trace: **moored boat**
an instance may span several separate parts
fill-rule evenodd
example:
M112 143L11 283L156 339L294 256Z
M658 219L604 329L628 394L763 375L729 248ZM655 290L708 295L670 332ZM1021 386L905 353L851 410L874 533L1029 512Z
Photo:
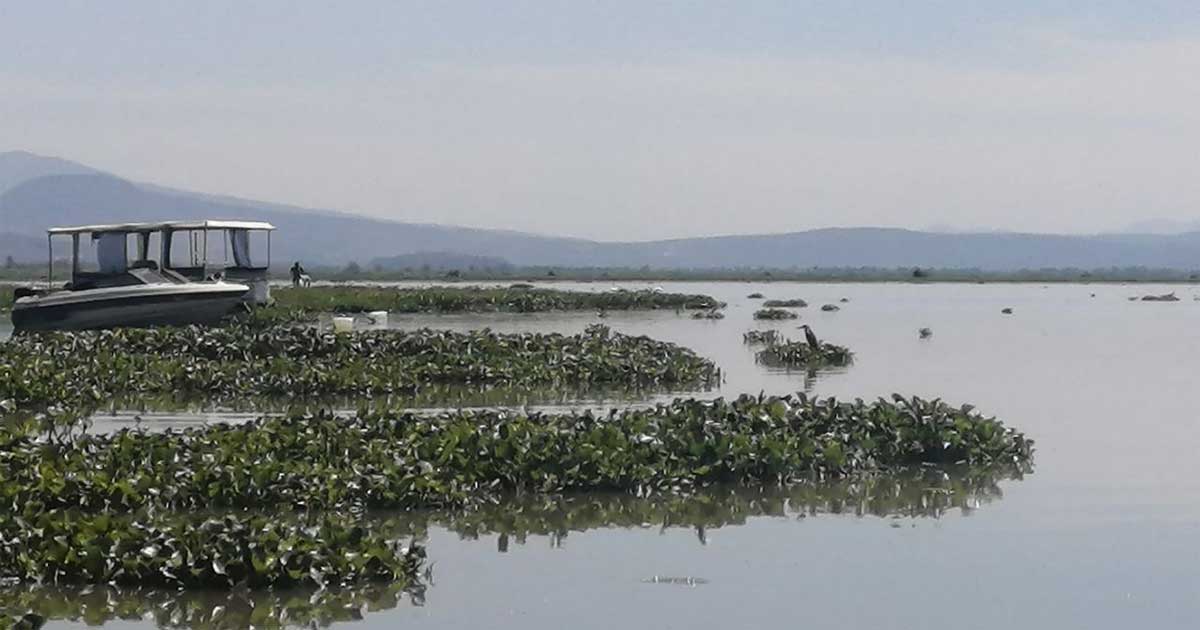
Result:
M195 282L149 258L152 235L161 235L167 223L130 223L122 224L53 228L48 231L50 248L50 273L46 289L19 288L11 312L14 330L70 330L167 325L205 324L217 321L237 308L251 288L245 284L226 282L219 273ZM61 287L55 287L53 281L53 245L55 236L70 236L72 245L71 280ZM86 269L80 254L83 235L89 235L96 253L96 269ZM129 256L131 243L134 254L132 262ZM169 256L169 250L165 246L161 251Z

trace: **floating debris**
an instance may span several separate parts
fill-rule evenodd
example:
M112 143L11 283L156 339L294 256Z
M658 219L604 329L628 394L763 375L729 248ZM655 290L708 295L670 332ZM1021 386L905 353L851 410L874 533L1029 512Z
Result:
M840 307L834 304L825 304L821 306L821 311L828 312L832 312L839 311Z
M763 294L758 292L754 292L747 295L747 299L763 299L764 295Z
M1010 315L1014 313L1013 308L1009 307L1008 307L1001 309L1001 313L1003 314Z
M698 319L717 320L724 319L725 315L719 310L711 310L709 311L702 311L693 313L692 319Z
M1180 300L1175 294L1175 292L1169 292L1169 293L1158 295L1147 295L1140 298L1143 302L1176 302Z
M918 330L920 340L921 339L927 339L932 337L933 331L929 328L925 327Z
M710 583L707 579L700 577L693 577L657 576L657 575L643 580L642 583L659 584L666 584L693 587Z

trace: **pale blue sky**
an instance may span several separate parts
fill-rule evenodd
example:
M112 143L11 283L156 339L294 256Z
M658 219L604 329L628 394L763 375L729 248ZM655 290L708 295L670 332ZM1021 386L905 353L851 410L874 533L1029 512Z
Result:
M129 177L166 185L396 218L616 239L791 230L834 225L959 226L1071 232L1105 230L1148 217L1200 218L1200 5L1193 2L338 2L0 2L0 150L23 149L82 161Z

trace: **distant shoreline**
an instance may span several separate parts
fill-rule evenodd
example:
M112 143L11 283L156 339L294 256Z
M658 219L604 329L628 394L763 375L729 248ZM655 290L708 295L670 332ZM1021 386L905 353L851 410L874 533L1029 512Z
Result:
M1026 284L1200 284L1200 271L1133 267L1085 270L1052 268L1009 271L991 271L971 269L879 268L752 269L555 268L539 267L464 270L450 269L367 270L356 266L337 268L313 266L308 271L314 280L336 282L431 282L469 284L473 282L510 283L574 282L583 284L614 282L729 282L762 283L781 282L820 283L985 284L989 283ZM21 265L14 268L0 269L0 285L45 283L46 266ZM272 270L272 279L285 282L289 280L287 268L279 267ZM55 268L55 281L65 280L69 273L68 268Z

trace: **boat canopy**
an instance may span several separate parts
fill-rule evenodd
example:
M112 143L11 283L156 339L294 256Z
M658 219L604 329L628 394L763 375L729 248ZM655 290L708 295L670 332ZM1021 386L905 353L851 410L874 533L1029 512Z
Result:
M277 228L268 222L224 220L199 220L197 221L173 221L106 224L66 227L54 227L47 230L49 235L65 235L91 233L95 234L108 233L137 233L144 232L196 230L262 230L271 231Z
M98 276L122 274L133 267L149 265L157 269L175 269L186 275L192 272L203 280L216 270L240 270L261 271L264 276L270 261L270 233L276 229L271 223L259 221L223 220L200 220L116 223L63 227L48 228L49 259L48 284L53 286L53 236L68 236L72 237L72 282ZM208 231L223 231L229 234L227 244L232 250L233 264L214 267L208 264ZM188 239L189 259L187 265L171 265L171 246L175 232L200 233ZM96 272L81 271L80 252L80 237L90 233L96 248L98 268ZM250 258L250 231L266 231L266 264L255 266ZM160 259L157 264L150 261L150 237L156 233L161 235ZM129 234L137 236L134 262L128 260L126 238Z

